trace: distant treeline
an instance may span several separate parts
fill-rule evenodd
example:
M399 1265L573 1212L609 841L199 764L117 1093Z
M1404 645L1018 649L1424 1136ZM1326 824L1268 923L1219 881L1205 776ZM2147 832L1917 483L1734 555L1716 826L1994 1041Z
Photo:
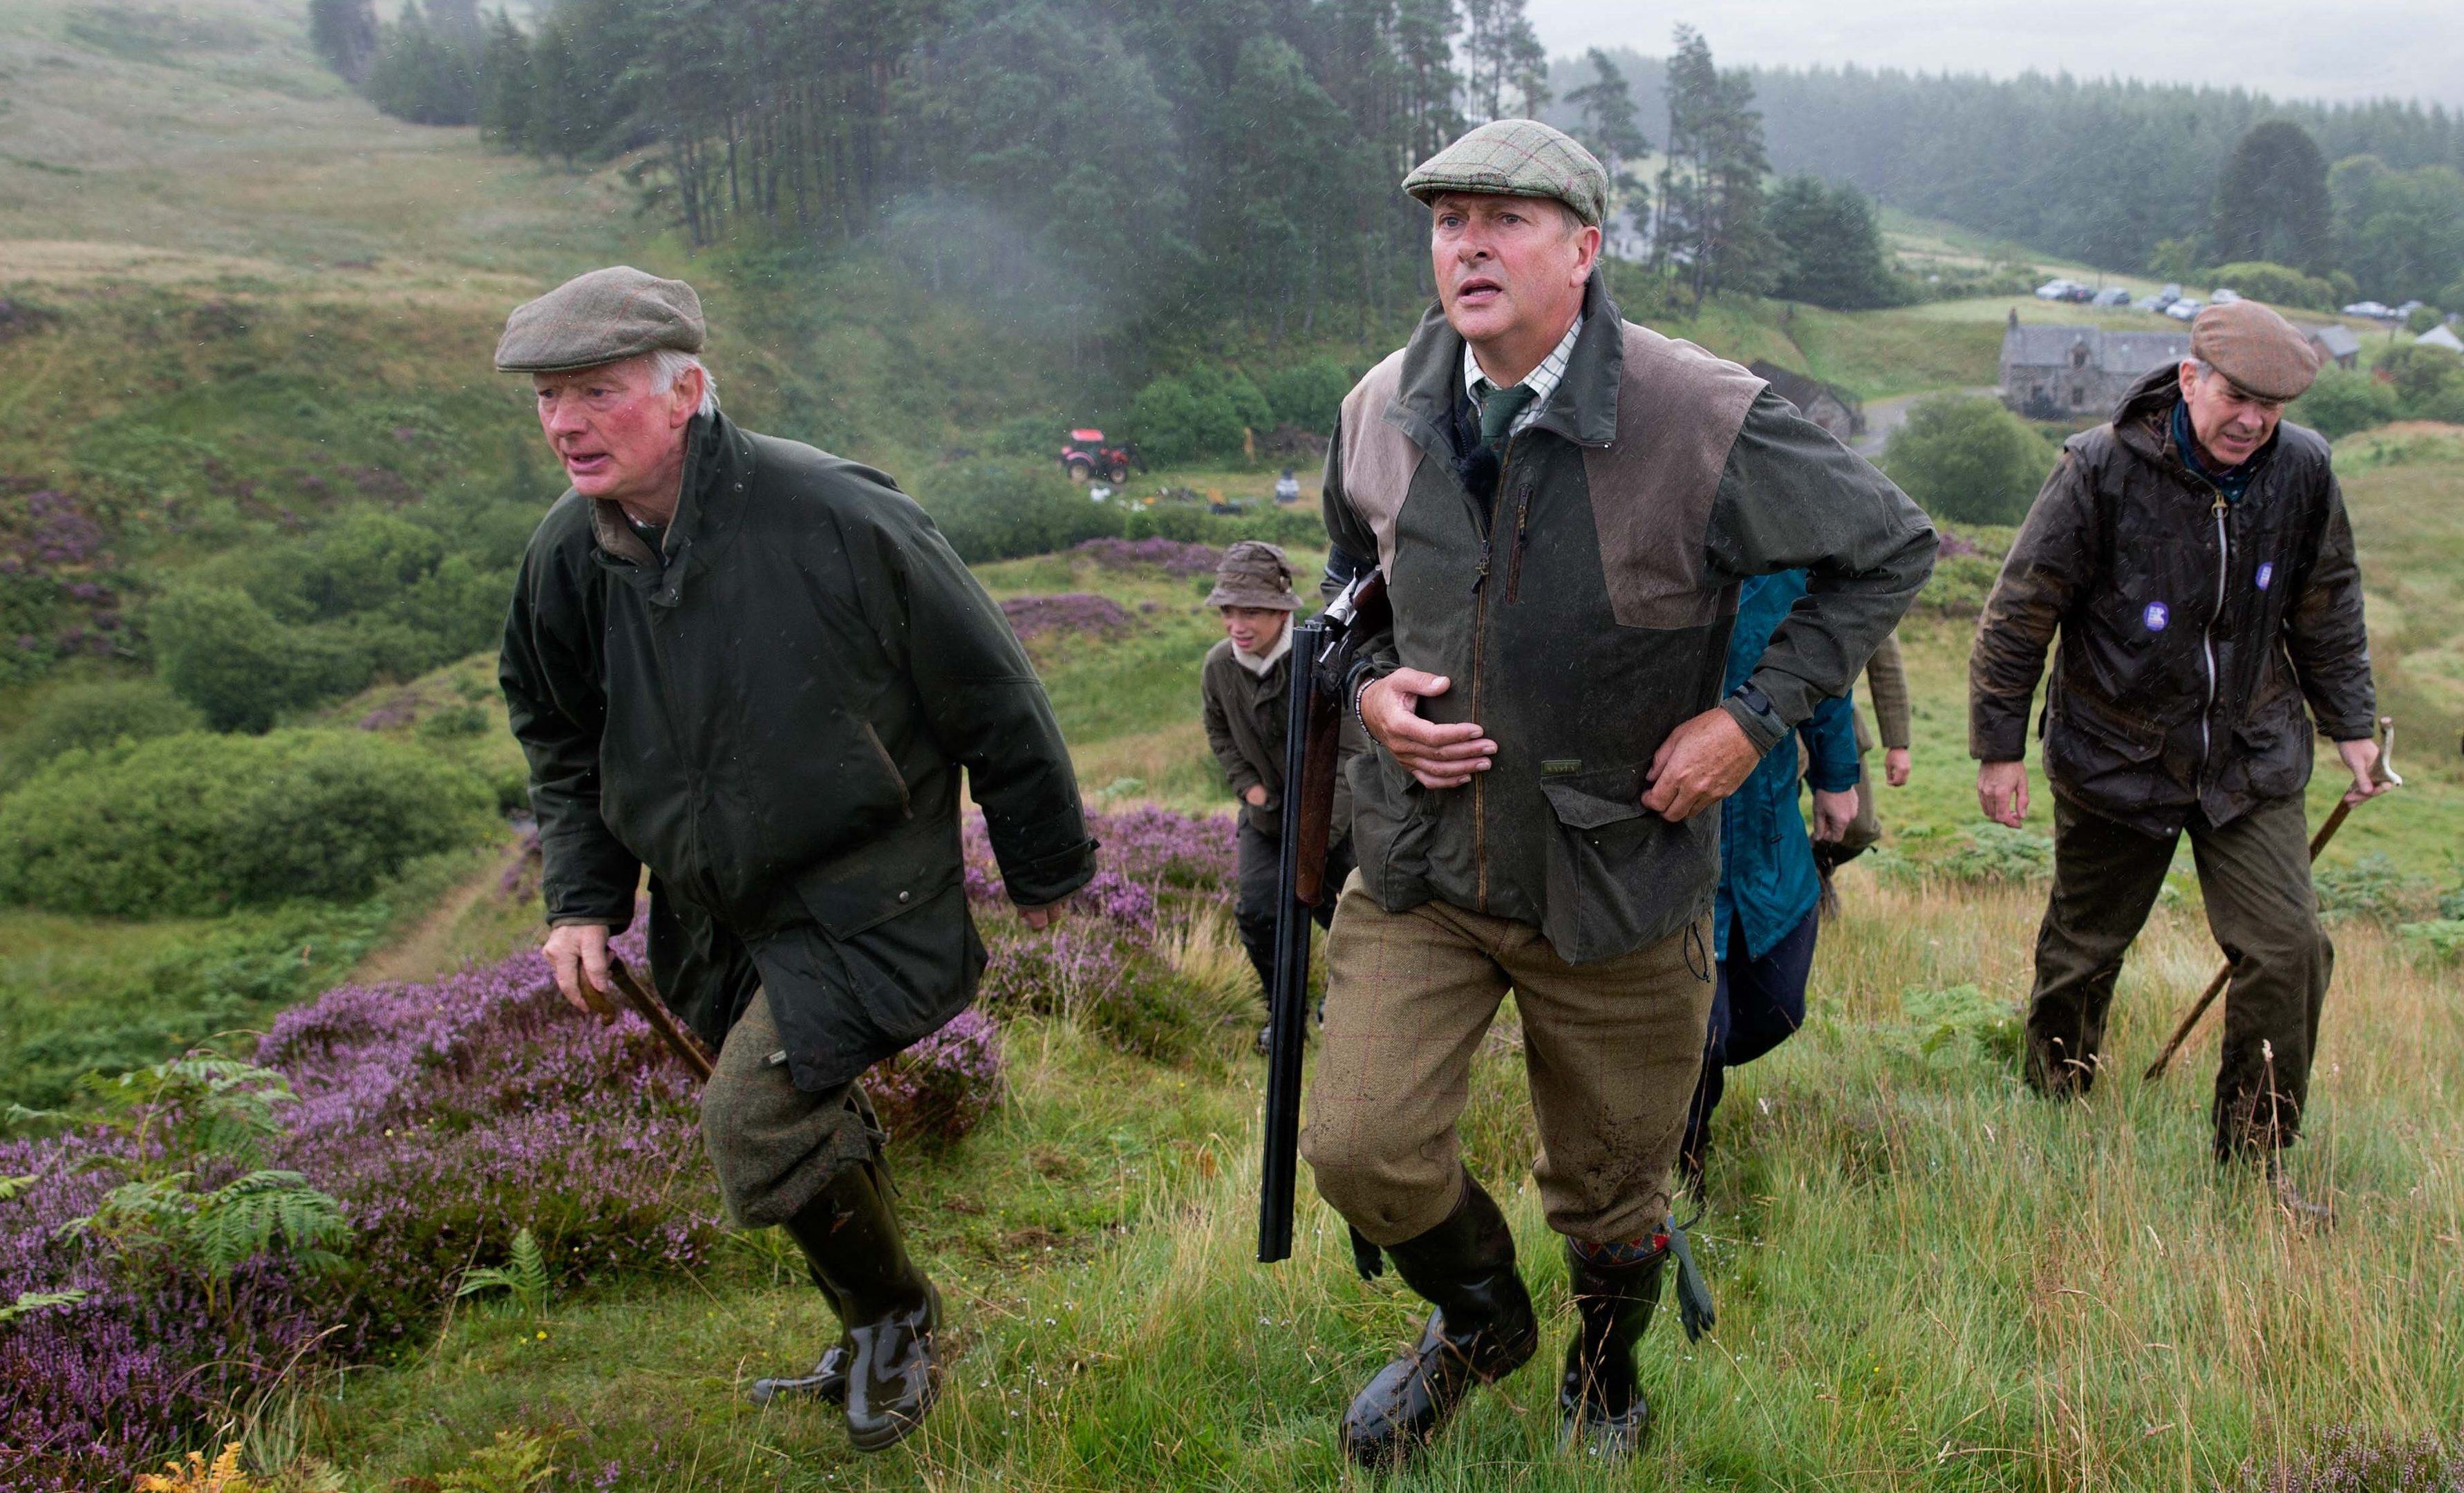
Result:
M2353 105L2286 102L2237 90L2027 76L2009 80L1848 69L1755 69L1750 76L1773 167L1851 184L1912 213L1942 218L2033 249L2126 272L2273 257L2218 241L2218 194L2237 147L2252 128L2272 120L2298 123L2328 165L2372 156L2387 172L2358 166L2343 172L2329 241L2301 270L2348 269L2365 293L2387 298L2436 298L2464 264L2464 115L2392 99ZM1625 74L1644 127L1665 117L1663 62L1621 48L1607 54ZM1551 83L1561 95L1593 76L1590 62L1565 59L1552 68Z
M474 122L497 144L571 162L627 153L651 205L705 245L753 224L815 244L883 234L934 283L987 288L1099 340L1160 318L1188 322L1224 317L1300 335L1334 312L1367 320L1418 301L1415 262L1425 221L1394 188L1403 172L1463 127L1463 103L1478 94L1510 112L1537 105L1546 61L1515 0L1230 0L1197 7L1164 0L886 0L821 6L783 0L556 0L530 28L434 0L374 27L362 0L315 0L328 57L387 112L417 121Z

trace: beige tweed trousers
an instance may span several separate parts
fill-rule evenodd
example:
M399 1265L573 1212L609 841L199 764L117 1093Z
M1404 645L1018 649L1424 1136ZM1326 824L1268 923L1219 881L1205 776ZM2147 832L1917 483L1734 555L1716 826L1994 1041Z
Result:
M1521 1018L1527 1076L1542 1151L1531 1165L1551 1229L1586 1241L1628 1241L1648 1234L1668 1215L1683 1124L1700 1070L1713 989L1708 917L1641 950L1612 959L1570 966L1532 926L1433 901L1397 914L1379 907L1355 871L1342 891L1330 939L1324 1042L1309 1097L1301 1148L1322 1195L1373 1243L1403 1243L1443 1221L1461 1198L1463 1172L1457 1123L1468 1100L1470 1064L1509 990Z

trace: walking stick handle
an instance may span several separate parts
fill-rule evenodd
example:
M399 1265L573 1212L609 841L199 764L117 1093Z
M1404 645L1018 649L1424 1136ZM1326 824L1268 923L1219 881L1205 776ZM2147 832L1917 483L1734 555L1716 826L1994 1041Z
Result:
M2227 984L2234 965L2229 958L2175 1028L2168 1041L2143 1075L2145 1081L2161 1081L2173 1059ZM2402 786L2403 779L2391 768L2393 717L2383 715L2377 719L2377 737L2380 751L2371 770L2372 779L2390 787ZM2355 801L2342 799L2308 845L2308 857L2313 864L2350 815Z

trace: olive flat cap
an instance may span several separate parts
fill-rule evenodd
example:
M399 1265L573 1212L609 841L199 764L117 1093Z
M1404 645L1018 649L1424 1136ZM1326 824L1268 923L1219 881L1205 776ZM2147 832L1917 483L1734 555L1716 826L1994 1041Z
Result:
M2207 307L2198 313L2192 323L2191 357L2210 365L2246 392L2267 400L2291 401L2304 392L2316 379L2321 359L2319 352L2298 329L2271 308L2247 299Z
M627 265L590 271L513 310L495 353L495 367L503 372L553 372L598 366L663 349L696 355L705 345L705 326L698 296L687 282L655 276Z
M1551 199L1565 204L1584 225L1596 226L1602 222L1608 190L1607 171L1594 155L1568 135L1536 120L1499 120L1478 126L1415 168L1403 181L1401 189L1427 205L1441 193L1455 192Z
M1219 565L1216 585L1204 604L1215 607L1233 606L1295 611L1298 602L1292 588L1292 573L1284 550L1261 540L1240 540L1229 547Z

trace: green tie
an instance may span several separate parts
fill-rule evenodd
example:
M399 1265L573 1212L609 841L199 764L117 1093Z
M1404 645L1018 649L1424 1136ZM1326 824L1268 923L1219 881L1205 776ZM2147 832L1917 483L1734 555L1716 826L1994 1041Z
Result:
M1482 405L1480 426L1482 441L1485 447L1495 448L1502 444L1514 421L1535 398L1535 392L1526 384L1519 383L1502 389L1493 389Z

